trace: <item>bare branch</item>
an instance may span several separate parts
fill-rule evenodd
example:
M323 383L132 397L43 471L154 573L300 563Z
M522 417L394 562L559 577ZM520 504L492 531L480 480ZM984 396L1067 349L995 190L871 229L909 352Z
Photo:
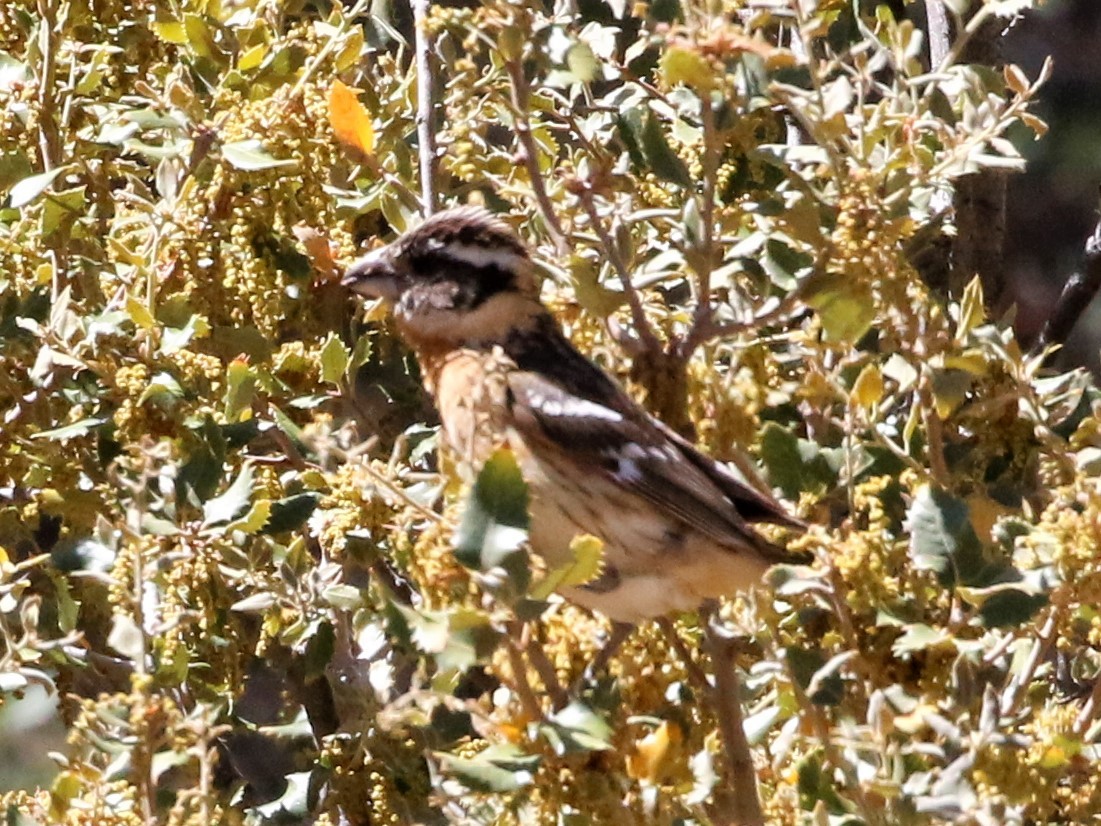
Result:
M536 202L558 254L565 254L568 248L567 240L546 189L545 183L538 162L538 149L532 136L529 115L529 92L520 57L507 62L506 67L511 81L510 88L515 119L515 129L520 148L521 159L527 170Z
M742 826L764 826L765 822L758 794L756 774L749 745L745 733L741 702L741 686L735 663L738 647L738 640L721 627L716 603L711 602L701 610L701 617L705 622L706 645L711 658L715 682L713 702L733 787L731 798L725 802L730 808L731 824ZM718 812L719 817L725 816L727 812Z
M422 212L426 218L434 213L436 206L437 151L435 125L435 78L431 57L431 40L426 28L426 21L430 0L412 0L415 25L415 45L418 99L416 118L418 137L418 152L420 165Z
M946 8L941 0L927 0L926 8L930 54L930 67L937 67L943 65L951 47L952 35L952 25Z
M662 352L662 345L653 330L647 318L639 295L633 284L625 263L622 259L597 210L591 188L583 187L578 193L582 205L591 222L593 230L597 235L612 267L619 279L629 306L638 339L643 349L655 353Z

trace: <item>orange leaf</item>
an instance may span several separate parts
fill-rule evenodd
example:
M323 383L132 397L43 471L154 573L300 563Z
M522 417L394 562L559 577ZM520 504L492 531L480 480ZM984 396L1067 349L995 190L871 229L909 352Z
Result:
M346 147L364 156L370 156L373 152L375 137L370 115L357 98L353 90L339 80L335 80L330 89L328 100L329 119L338 140Z
M332 256L332 249L328 236L321 231L301 223L292 227L292 234L301 242L317 276L314 283L323 283L337 280L336 266Z

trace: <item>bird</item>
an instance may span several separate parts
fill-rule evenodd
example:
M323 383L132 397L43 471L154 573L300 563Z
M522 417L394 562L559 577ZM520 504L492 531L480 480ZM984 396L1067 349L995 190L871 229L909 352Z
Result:
M773 564L803 561L755 531L753 523L773 523L800 531L805 526L773 497L752 488L636 403L617 381L574 348L542 301L531 252L506 222L482 207L464 206L437 212L387 245L370 252L347 267L341 283L360 296L389 302L398 333L416 354L424 384L439 411L443 448L451 453L463 481L470 482L494 451L505 446L513 451L529 491L530 546L552 569L572 561L571 539L584 533L603 542L603 572L592 582L562 589L563 597L623 624L695 611L706 601L750 591Z

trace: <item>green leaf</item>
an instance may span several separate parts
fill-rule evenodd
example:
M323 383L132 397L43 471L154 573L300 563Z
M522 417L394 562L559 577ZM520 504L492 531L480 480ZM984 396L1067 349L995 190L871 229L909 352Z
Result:
M442 771L473 791L489 793L505 793L515 791L532 783L540 761L538 756L525 754L516 746L509 744L493 744L473 757L460 757L444 752L436 752Z
M642 126L645 109L637 106L623 110L617 115L616 122L618 129L618 133L626 148L632 164L637 168L645 167L646 161L642 148Z
M350 362L350 353L339 337L334 334L330 333L321 349L321 376L323 381L335 384L341 384Z
M265 592L256 593L237 601L230 606L230 610L245 613L262 613L277 603L275 595L270 592Z
M269 520L273 504L271 500L264 499L253 503L247 514L239 519L230 522L225 528L225 532L238 531L247 534L255 534L265 526Z
M1017 588L1007 588L991 595L983 602L979 610L980 623L986 628L1020 626L1030 621L1040 609L1048 604L1050 598L1045 594L1031 594Z
M910 552L917 568L935 572L941 584L947 587L958 583L982 585L981 577L985 567L981 544L970 521L968 508L965 502L938 488L927 485L919 490L910 508L908 520L911 533Z
M156 325L156 321L145 304L128 294L125 303L125 309L128 316L133 323L138 327L145 330L152 330Z
M944 629L935 628L923 623L912 623L904 626L904 633L895 640L892 645L892 652L897 658L916 652L938 647L951 639L951 634Z
M643 116L640 140L641 148L650 169L660 178L686 188L695 188L684 161L672 150L667 141L659 118L650 110Z
M666 83L671 86L683 84L700 93L707 93L715 86L715 71L708 59L697 50L676 46L672 46L666 49L660 60L661 73Z
M578 83L589 83L598 77L600 68L599 63L592 49L587 43L577 42L570 46L565 55L566 64L569 72Z
M837 472L827 455L819 445L809 440L799 438L775 422L768 422L761 433L760 454L770 485L779 488L787 498L798 499L802 491L825 492L837 482Z
M156 36L163 41L177 45L186 45L188 41L187 33L182 21L176 20L169 20L167 21L154 22L151 27Z
M9 151L0 152L0 193L13 185L33 174L33 169L23 149L16 148Z
M166 372L161 372L153 376L139 398L139 405L151 400L164 408L170 408L175 405L176 401L184 396L183 389L172 375Z
M262 817L264 822L270 823L283 822L305 822L310 803L311 771L289 773L286 777L286 785L281 796L262 805L256 806L254 811Z
M44 439L63 442L69 439L83 436L107 422L106 418L89 417L55 429L39 432L31 435L31 439Z
M813 276L805 282L803 289L806 303L817 311L827 340L854 344L869 330L876 317L876 309L870 293L867 288L853 279L835 274Z
M1038 611L1048 603L1048 594L1051 588L1050 572L1044 569L1030 570L1023 575L1013 567L1006 564L1001 566L989 566L993 572L990 577L1002 580L983 587L960 586L957 590L962 599L971 605L977 607L981 624L986 628L1016 626L1029 621Z
M223 399L225 418L230 422L237 422L241 420L242 414L251 409L256 383L256 374L245 358L236 358L228 365L226 371L226 391Z
M528 595L531 599L544 600L553 592L563 587L584 585L597 577L600 573L603 562L603 543L596 537L585 534L574 537L569 546L573 560L553 570L534 586Z
M840 816L846 814L850 807L837 791L832 780L832 772L824 771L820 752L814 752L802 760L797 767L800 807L808 812L818 809L820 801L831 815ZM832 822L832 819L823 818L819 821Z
M808 692L808 698L814 703L820 705L837 705L844 696L843 680L837 670L842 662L838 662L836 657L827 662L823 654L818 650L805 648L798 646L790 646L785 649L792 673L799 686Z
M144 635L134 619L129 614L115 614L113 620L112 627L107 639L107 645L130 660L138 660L145 652Z
M221 430L213 420L208 417L197 429L185 462L181 467L176 482L178 498L185 501L204 502L213 496L221 480L226 449L226 440Z
M10 207L19 208L28 204L36 199L52 184L55 179L68 170L68 166L63 166L44 173L36 174L22 180L11 188L10 195Z
M975 377L968 372L960 369L933 369L932 374L932 394L937 416L942 420L946 420L966 401L967 395L972 389L975 383Z
M165 326L162 331L160 352L164 354L172 354L184 348L195 338L205 338L210 332L211 328L207 319L201 315L195 314L190 316L182 327L172 326Z
M363 606L363 596L359 589L351 585L340 583L336 583L325 588L320 595L323 601L329 605L340 610L350 611Z
M273 502L269 519L261 531L265 534L273 534L296 529L302 525L312 514L321 500L321 494L311 492L294 495Z
M230 485L223 494L204 503L203 510L204 519L202 524L204 528L223 523L228 523L245 510L249 503L253 489L253 479L254 475L252 465L245 461L237 477Z
M560 711L550 717L539 728L558 755L572 754L611 749L611 727L589 707L575 700Z
M505 569L517 595L526 592L530 578L526 555L522 549L529 528L528 490L512 452L500 448L485 463L468 498L456 539L456 558L466 567L486 574L499 567Z
M261 141L253 139L223 144L222 149L223 156L231 165L240 170L251 171L296 166L298 162L292 159L276 159L265 150Z

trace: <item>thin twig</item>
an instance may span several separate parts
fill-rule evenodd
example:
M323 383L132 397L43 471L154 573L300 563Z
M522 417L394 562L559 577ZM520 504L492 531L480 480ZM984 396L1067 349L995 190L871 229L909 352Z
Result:
M1084 740L1092 723L1101 715L1101 673L1095 678L1091 693L1076 719L1073 730L1078 740Z
M40 59L40 68L38 80L39 108L38 120L40 153L44 171L48 172L54 169L59 161L60 142L55 114L56 103L55 68L57 28L57 0L38 0L38 11L40 18L39 43Z
M581 675L574 681L569 690L570 696L579 696L585 684L591 682L596 679L600 672L606 669L612 658L619 650L624 642L636 628L634 624L613 621L611 629L603 645Z
M1023 668L1003 693L1000 705L1000 713L1004 718L1013 714L1028 688L1040 663L1046 656L1055 640L1059 613L1057 608L1053 608L1033 643L1033 647Z
M521 640L528 660L534 668L551 699L553 708L558 711L568 704L568 694L559 681L555 668L538 642L532 637L532 623L524 623L521 635Z
M328 40L321 49L307 65L301 75L284 102L284 108L289 108L295 103L318 68L329 56L348 30L349 24L362 14L369 8L371 0L357 0L356 4L344 14L339 28Z
M939 414L935 408L931 372L924 370L916 400L921 406L922 417L926 432L927 450L930 470L935 481L940 485L946 487L950 479L944 452L943 428Z
M711 305L711 279L714 262L714 213L719 155L714 111L709 91L700 95L701 107L701 122L703 139L702 172L703 177L700 210L701 235L696 257L696 271L697 279L696 304L690 329L678 346L680 357L689 358L696 348L707 339L706 333L712 326L713 311Z
M663 349L646 316L640 297L631 280L631 276L614 243L597 211L591 189L586 187L578 192L581 203L600 241L606 255L618 277L627 299L638 339L645 351L659 353Z
M528 173L536 202L558 254L564 255L568 250L567 239L550 200L538 162L538 150L532 134L529 116L529 91L523 70L522 59L518 58L506 61L506 67L510 80L511 101L515 119L514 127L520 147L519 155Z
M695 659L679 633L674 622L667 617L661 617L656 620L659 627L673 646L683 663L689 681L705 701L712 693L712 687L708 681L706 674Z
M423 216L428 217L434 213L436 205L436 194L435 190L437 159L435 124L435 78L431 58L431 40L426 27L426 20L430 4L430 0L412 0L415 25L415 44L418 100L416 117L418 136L418 151L420 166Z
M542 708L532 688L526 671L527 666L520 652L518 636L521 630L521 621L517 620L510 624L508 631L508 638L505 642L506 653L509 661L510 669L513 673L513 686L516 691L521 704L527 717L532 720L541 720L543 716Z

